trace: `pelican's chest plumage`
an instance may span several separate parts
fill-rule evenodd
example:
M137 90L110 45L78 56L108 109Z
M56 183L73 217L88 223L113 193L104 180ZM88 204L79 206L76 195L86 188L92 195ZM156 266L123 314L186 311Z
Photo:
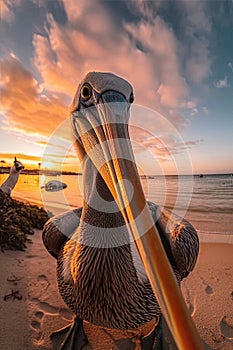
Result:
M136 328L153 319L160 315L160 310L147 279L143 283L139 281L134 265L129 245L112 248L98 248L79 245L71 240L64 248L62 253L58 259L57 269L59 290L64 300L76 315L81 318L94 324L110 328L127 329Z

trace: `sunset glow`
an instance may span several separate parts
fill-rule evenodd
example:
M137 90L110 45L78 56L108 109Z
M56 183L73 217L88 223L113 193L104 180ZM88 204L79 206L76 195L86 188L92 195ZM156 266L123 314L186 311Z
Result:
M233 173L232 155L233 151L232 135L233 129L233 50L232 39L233 17L233 1L178 1L170 2L88 0L78 1L49 1L15 0L11 2L4 0L1 3L1 29L0 59L1 70L0 97L1 101L0 120L0 137L1 141L0 156L1 166L11 166L15 155L21 160L27 169L38 169L40 163L42 168L62 169L68 171L79 171L79 165L73 146L72 132L64 121L69 117L69 107L79 82L88 71L111 71L130 81L135 91L135 104L152 110L161 115L159 123L154 119L153 113L141 114L144 130L134 129L131 135L136 142L135 151L139 168L146 173ZM55 149L51 139L54 133L58 136ZM189 154L193 168L188 167L185 158ZM151 132L149 136L145 131Z

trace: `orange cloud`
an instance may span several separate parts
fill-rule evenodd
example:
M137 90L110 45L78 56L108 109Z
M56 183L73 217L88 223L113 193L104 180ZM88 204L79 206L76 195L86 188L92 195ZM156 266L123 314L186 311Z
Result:
M16 57L12 56L0 61L2 72L1 101L6 119L5 129L10 128L25 135L34 135L34 142L43 147L54 130L68 117L68 106L79 82L88 70L111 71L125 78L131 82L135 90L135 103L147 106L161 113L164 117L163 121L154 120L153 115L141 115L137 117L142 119L144 128L148 130L155 130L154 136L150 141L141 134L135 135L145 147L153 147L152 141L158 146L153 149L160 158L169 159L172 150L177 151L179 147L173 145L175 134L187 125L187 120L179 111L180 107L187 106L191 101L189 90L179 64L179 43L171 29L159 16L150 18L148 22L139 22L138 24L124 23L122 27L116 26L115 21L102 5L98 2L80 0L78 8L76 0L71 0L64 2L68 22L62 24L55 21L51 15L47 16L48 26L45 36L34 34L33 41L34 51L33 62L39 76L39 81L28 71ZM56 155L62 153L67 146L61 142L55 152L48 152L52 159ZM165 122L166 119L176 127L176 132ZM62 137L69 134L69 131L63 131ZM161 138L164 132L167 138Z
M26 168L37 168L39 162L41 162L41 158L37 156L27 155L29 154L17 153L13 154L9 153L0 153L0 166L9 166L11 167L13 165L14 157L18 157L16 158L21 161ZM4 161L4 163L1 163L1 161Z
M92 1L81 1L78 10L73 10L77 7L75 1L71 0L64 3L68 20L64 25L59 24L50 16L46 39L36 34L33 41L35 49L34 63L40 73L43 80L43 87L56 93L64 92L73 95L72 91L87 72L91 70L102 71L111 71L130 81L135 91L135 103L152 108L161 114L175 126L176 130L181 130L187 125L188 121L179 111L179 107L185 107L191 99L189 95L189 90L185 80L181 73L178 54L179 50L179 44L173 32L160 17L153 18L149 23L124 24L122 28L116 26L114 20L99 2L96 6ZM153 115L149 116L144 113L138 117L143 119L143 126L147 129L168 133L167 123L161 120L159 126ZM171 159L171 151L165 146L153 150L160 159ZM171 129L170 136L172 142L174 135L174 129ZM136 146L136 152L141 153Z
M2 0L0 5L1 19L2 20L6 22L10 23L15 19L15 15L14 12L15 8L19 6L21 4L21 0Z
M38 161L40 158L36 156L33 156L20 153L16 153L15 155L14 153L14 157L20 158L19 159L19 160L21 159L25 159L33 161ZM0 153L0 158L3 159L11 160L11 158L13 162L14 158L12 158L12 154L10 153Z
M30 72L24 68L20 61L15 56L11 56L0 61L2 75L1 92L1 105L6 118L7 118L8 127L14 128L19 132L38 135L39 134L49 136L56 126L60 124L68 115L68 109L63 99L57 96L47 97L41 93L41 88L38 83Z

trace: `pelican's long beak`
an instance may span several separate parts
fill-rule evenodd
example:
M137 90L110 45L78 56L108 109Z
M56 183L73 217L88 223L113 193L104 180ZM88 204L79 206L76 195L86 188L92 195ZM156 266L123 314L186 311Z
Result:
M98 170L111 192L123 216L129 231L134 239L136 245L156 297L179 349L193 350L202 349L201 341L194 325L187 311L186 306L163 247L157 230L147 205L140 181L138 172L136 167L128 131L129 105L124 99L122 95L115 92L108 91L102 94L99 104L82 113L82 116L73 116L73 120L76 131L79 136L79 153L83 158L85 154L90 158Z

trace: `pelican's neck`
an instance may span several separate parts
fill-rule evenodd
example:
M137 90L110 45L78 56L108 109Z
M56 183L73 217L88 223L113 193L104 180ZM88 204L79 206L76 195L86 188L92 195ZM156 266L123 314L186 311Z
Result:
M82 170L83 174L83 188L84 200L80 223L77 230L72 238L82 244L77 246L78 252L77 257L89 257L93 254L95 254L96 248L100 254L108 254L108 259L112 262L112 266L123 257L123 261L131 264L133 263L139 281L145 281L147 277L143 266L135 245L129 232L122 215L119 210L117 205L112 196L106 184L90 160L87 160ZM84 275L88 275L89 264L84 264L83 268L85 272ZM99 248L116 248L115 250L116 254L112 254L112 249L107 249L108 253L106 253L106 249L98 249Z
M82 242L88 240L88 243L86 244L90 244L89 239L94 241L93 245L99 247L116 246L129 243L129 236L128 231L121 213L106 184L96 169L92 162L88 158L83 168L83 190L84 200L82 213L79 228L79 232Z
M99 226L98 225L102 226L101 220L104 220L104 227L113 227L121 225L124 225L124 220L114 199L113 198L111 193L105 182L91 161L87 160L84 167L83 172L83 189L84 199L82 216L82 220L90 224Z
M11 192L15 186L18 180L19 176L19 171L16 171L14 166L13 166L10 171L10 173L8 177L5 181L1 186L1 188L4 193L11 194Z

